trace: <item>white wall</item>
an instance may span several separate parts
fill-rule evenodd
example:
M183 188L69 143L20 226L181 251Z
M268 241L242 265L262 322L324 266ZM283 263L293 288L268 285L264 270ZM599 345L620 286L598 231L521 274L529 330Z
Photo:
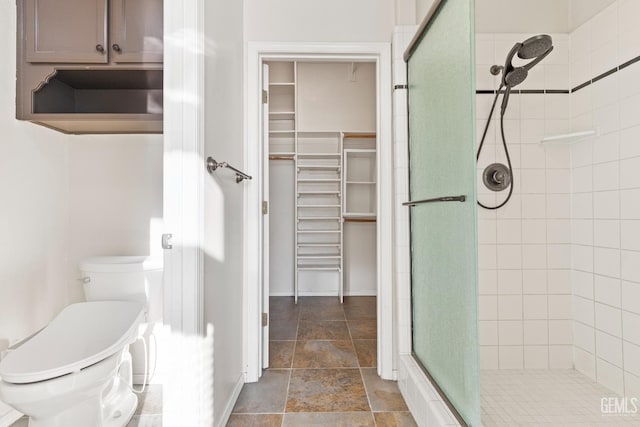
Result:
M394 19L394 0L328 0L320 2L308 0L244 0L244 37L246 41L329 42L353 42L357 41L386 42L390 40Z
M0 250L0 351L15 341L32 333L43 326L68 302L66 249L68 237L67 141L65 135L37 126L15 120L15 58L16 4L10 0L1 0L0 8L0 53L4 59L0 72L0 128L0 198L2 205L0 212L0 233L3 243ZM0 419L10 410L0 402Z
M243 208L244 193L247 186L260 184L255 180L236 184L234 174L222 168L212 177L207 175L205 190L205 292L204 297L205 321L215 326L214 358L214 415L216 425L224 421L221 417L228 406L234 404L232 400L234 390L242 380L243 313L242 302L244 241ZM244 164L243 141L243 75L244 71L242 30L243 26L242 1L215 0L205 2L205 34L207 39L205 112L206 116L206 154L242 169ZM255 175L255 170L247 173Z
M571 117L572 130L599 129L599 137L575 143L571 148L572 171L572 233L575 358L576 369L619 394L634 397L640 396L640 119L640 63L636 63L572 94ZM616 2L571 33L571 87L576 86L640 54L640 27L636 24L640 12L640 1L626 0Z
M514 369L567 368L572 366L570 259L570 207L569 150L565 147L541 146L542 136L566 133L569 128L569 94L522 94L511 95L505 119L505 132L514 171L514 191L511 200L499 210L488 210L478 207L479 261L479 315L481 369ZM527 80L515 89L569 89L568 52L568 35L552 33L555 49L544 61L532 69ZM477 90L496 89L499 80L488 72L491 64L502 63L513 44L528 38L531 34L476 34ZM506 191L496 194L482 184L482 172L487 165L496 162L506 163L499 130L499 103L478 163L478 200L489 207L505 200ZM494 94L477 94L477 139L479 143L494 98Z

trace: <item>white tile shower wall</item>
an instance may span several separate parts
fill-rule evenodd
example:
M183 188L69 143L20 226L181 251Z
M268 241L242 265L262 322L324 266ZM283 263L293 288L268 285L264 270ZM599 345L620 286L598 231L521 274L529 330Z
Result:
M576 131L595 129L599 132L596 137L575 143L571 149L571 179L572 183L571 216L574 352L576 369L622 396L640 397L640 269L640 61L603 78L571 95L571 130ZM640 55L640 26L636 23L640 12L640 0L619 0L570 34L571 87L575 87Z
M505 118L505 133L514 170L514 189L512 199L500 210L486 210L479 207L479 262L480 356L482 369L511 369L570 368L573 362L572 353L570 219L570 159L568 147L545 147L539 143L543 136L566 132L569 127L569 94L511 94ZM543 62L532 69L526 81L515 89L569 89L569 37L565 34L552 34L555 49ZM495 90L500 79L491 75L488 69L494 64L502 64L514 43L528 38L532 34L476 34L477 90ZM494 205L504 200L504 193L496 194L486 189L482 183L482 170L489 164L495 162L507 163L500 136L499 116L500 100L487 134L478 169L478 199L485 204ZM477 139L479 143L494 98L494 94L477 94Z

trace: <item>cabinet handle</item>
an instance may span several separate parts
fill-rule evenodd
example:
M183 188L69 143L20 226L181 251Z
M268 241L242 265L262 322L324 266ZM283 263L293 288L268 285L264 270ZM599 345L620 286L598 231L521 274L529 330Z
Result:
M99 44L96 45L96 50L99 52L103 53L104 52L104 48L103 45Z
M121 46L120 48L119 44L113 44L112 46L113 50L117 52L121 52Z

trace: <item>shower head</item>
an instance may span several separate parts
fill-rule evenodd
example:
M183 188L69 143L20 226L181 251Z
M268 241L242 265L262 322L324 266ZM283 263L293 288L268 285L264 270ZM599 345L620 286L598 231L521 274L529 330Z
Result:
M522 59L530 59L538 57L542 55L547 55L552 47L552 38L548 35L538 35L530 38L522 42L520 47L517 53L518 57Z
M516 43L512 48L507 56L503 72L503 85L507 87L513 87L523 82L526 78L530 69L544 59L553 49L552 40L550 36L546 35L536 35L520 43ZM512 61L516 55L522 59L533 59L530 62L522 66L515 67Z

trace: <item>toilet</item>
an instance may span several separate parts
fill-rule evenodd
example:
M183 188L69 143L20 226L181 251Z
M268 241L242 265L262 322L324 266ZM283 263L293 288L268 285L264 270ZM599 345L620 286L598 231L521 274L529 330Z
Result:
M147 318L149 289L161 280L162 259L129 256L125 257L98 257L85 260L80 266L87 302L73 304L65 308L43 329L10 350L0 362L0 400L30 417L29 427L125 427L132 417L138 401L132 387L132 359L128 347L140 337L139 327Z

